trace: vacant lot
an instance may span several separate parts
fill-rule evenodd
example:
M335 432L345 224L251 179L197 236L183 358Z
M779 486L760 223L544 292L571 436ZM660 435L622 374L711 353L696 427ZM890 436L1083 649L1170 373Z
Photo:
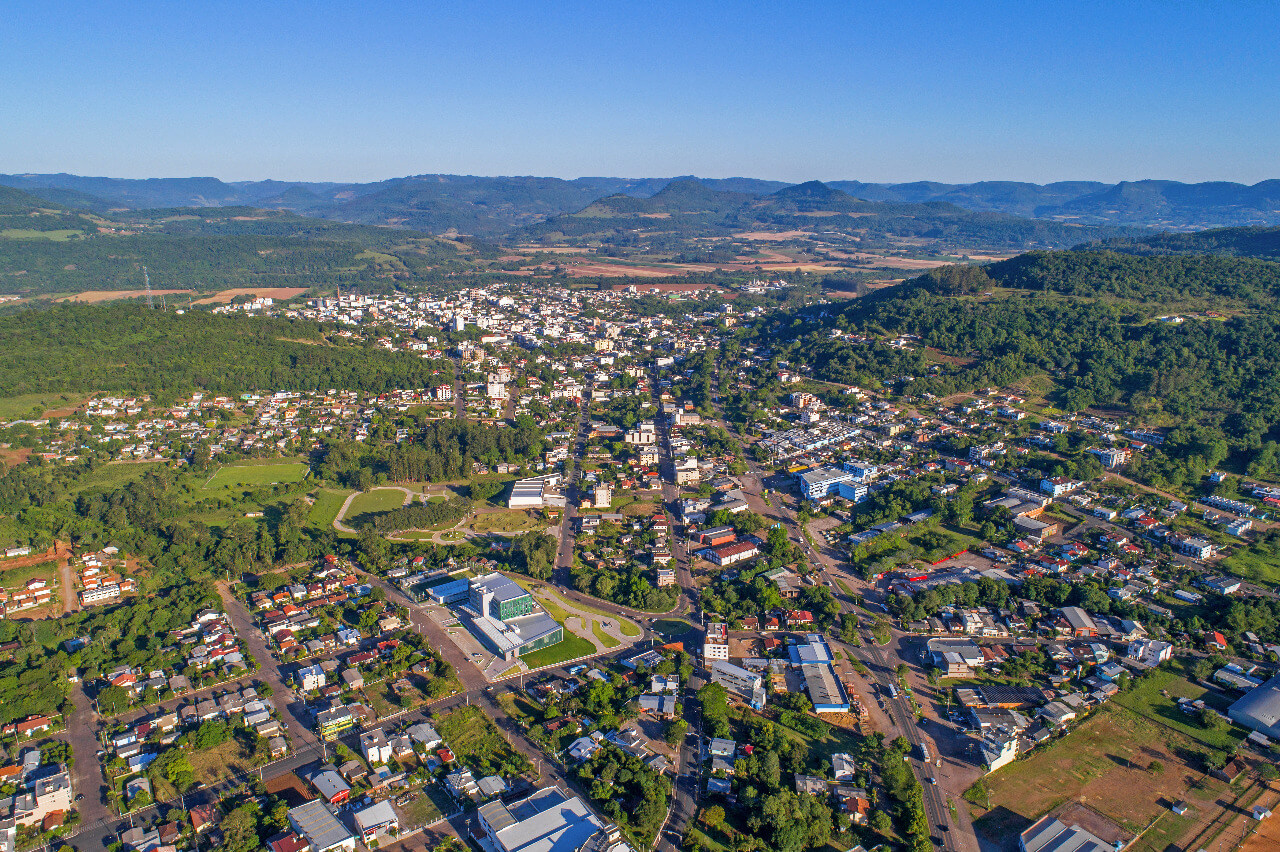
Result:
M305 463L291 460L287 461L274 460L257 464L243 464L222 466L213 474L205 484L205 489L244 487L258 487L283 483L300 483L307 475L310 467Z
M1107 706L1073 732L986 777L966 793L966 798L975 805L976 827L989 838L998 841L1014 837L1036 819L1066 801L1081 801L1102 813L1135 834L1177 800L1186 800L1202 812L1213 811L1215 798L1225 785L1205 778L1199 770L1200 746L1193 740L1113 703ZM987 792L993 809L987 812Z
M1216 730L1204 727L1196 717L1182 712L1176 704L1177 698L1201 699L1214 708L1224 712L1229 704L1228 699L1188 680L1183 669L1184 660L1171 661L1170 667L1153 671L1139 681L1132 690L1117 697L1115 702L1149 719L1178 731L1214 749L1229 751L1247 735L1247 731L1233 725Z
M466 706L441 717L433 723L442 738L461 764L472 764L479 758L489 758L495 760L501 756L513 754L511 746L494 724L478 706Z

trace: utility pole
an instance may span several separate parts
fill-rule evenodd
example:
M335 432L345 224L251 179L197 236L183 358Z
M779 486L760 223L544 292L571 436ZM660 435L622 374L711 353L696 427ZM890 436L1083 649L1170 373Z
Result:
M147 267L144 265L142 269L144 277L144 284L146 292L147 306L151 310L153 307L153 296L148 274Z

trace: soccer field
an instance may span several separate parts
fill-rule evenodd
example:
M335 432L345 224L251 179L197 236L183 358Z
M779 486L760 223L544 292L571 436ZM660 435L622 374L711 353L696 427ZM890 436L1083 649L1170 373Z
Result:
M242 487L254 487L286 483L299 483L307 476L309 469L308 464L291 461L277 461L264 464L227 465L218 469L203 486L207 489Z

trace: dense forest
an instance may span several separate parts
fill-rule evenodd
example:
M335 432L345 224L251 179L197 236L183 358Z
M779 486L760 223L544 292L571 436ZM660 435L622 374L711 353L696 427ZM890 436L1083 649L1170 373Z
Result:
M1111 239L1078 247L1084 250L1107 250L1139 255L1213 254L1276 260L1280 260L1280 227L1238 227L1234 228L1218 228L1188 233L1163 232L1141 237Z
M145 393L168 399L199 388L216 393L236 394L251 390L313 390L338 388L377 393L400 387L425 387L439 382L433 362L407 353L392 353L370 347L329 343L316 323L191 312L179 316L122 302L96 305L67 304L0 317L0 351L7 353L0 365L0 396L53 391L112 391Z
M521 464L539 459L545 446L544 435L530 415L520 415L513 426L490 425L450 419L431 419L425 415L420 417L406 417L401 421L414 432L409 441L398 443L381 431L366 442L330 440L324 446L319 471L324 478L340 482L351 488L366 489L380 476L395 481L433 482L462 479L471 476L473 464L492 465L499 462ZM476 494L477 499L488 499L492 494Z

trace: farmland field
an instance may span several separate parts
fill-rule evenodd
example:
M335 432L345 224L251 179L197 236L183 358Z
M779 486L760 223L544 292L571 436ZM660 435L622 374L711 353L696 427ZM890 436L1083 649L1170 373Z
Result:
M12 228L0 230L0 238L15 239L42 239L59 242L66 241L74 236L79 236L82 232L78 230L70 229L46 230L20 229Z
M258 464L242 464L221 466L204 485L205 489L244 487L258 487L282 483L300 483L308 474L309 468L306 463L295 461L272 460Z

